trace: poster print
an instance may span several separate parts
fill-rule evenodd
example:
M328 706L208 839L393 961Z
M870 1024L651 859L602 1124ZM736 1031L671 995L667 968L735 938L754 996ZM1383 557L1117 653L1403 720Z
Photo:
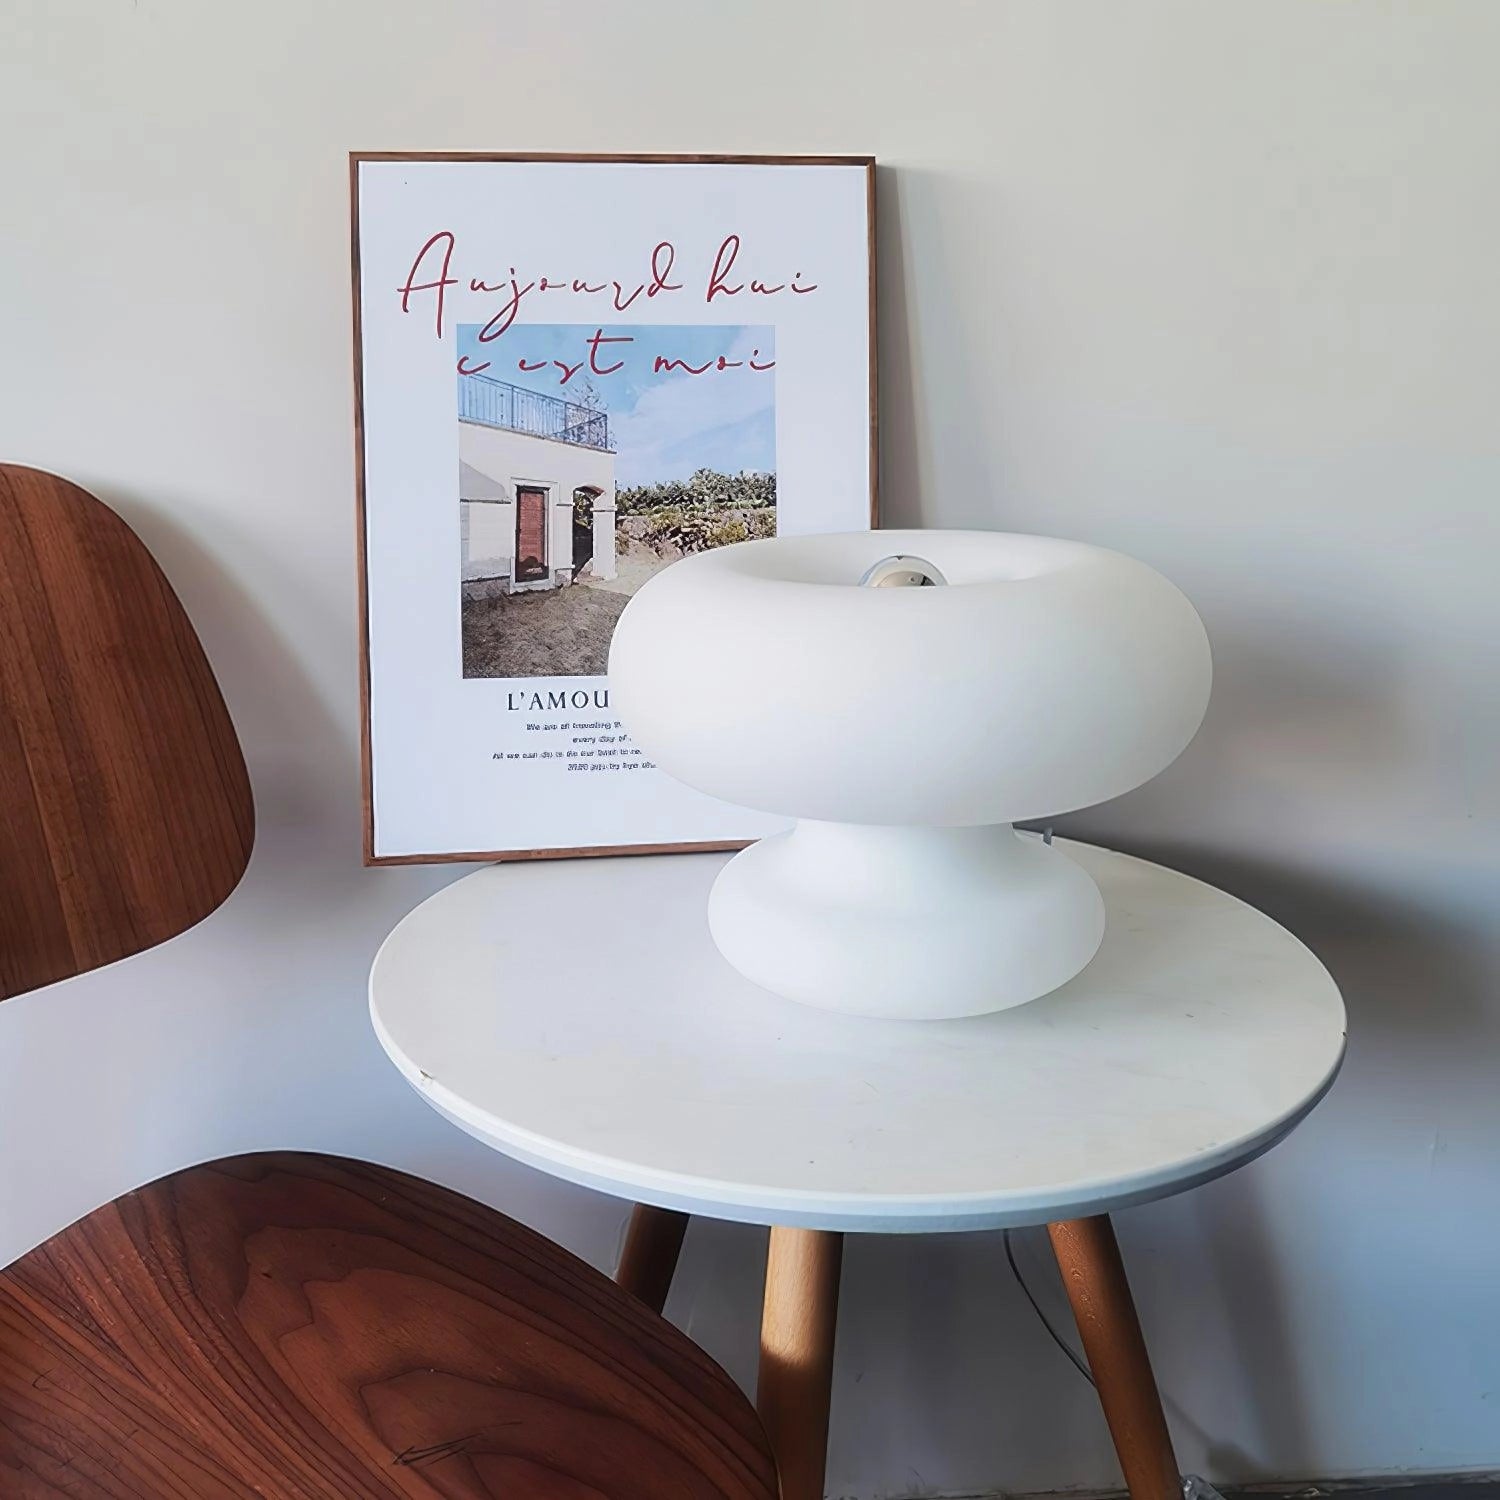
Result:
M613 625L634 591L670 562L700 549L772 535L862 529L874 522L873 165L867 158L575 158L370 154L351 157L364 670L365 858L371 863L730 847L782 827L782 820L722 803L670 780L633 747L611 709L606 661Z

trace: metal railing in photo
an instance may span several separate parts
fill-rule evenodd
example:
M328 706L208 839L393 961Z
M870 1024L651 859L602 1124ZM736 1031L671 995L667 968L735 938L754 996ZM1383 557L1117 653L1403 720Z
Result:
M611 451L607 413L480 375L461 375L458 381L458 413L459 419L599 450Z

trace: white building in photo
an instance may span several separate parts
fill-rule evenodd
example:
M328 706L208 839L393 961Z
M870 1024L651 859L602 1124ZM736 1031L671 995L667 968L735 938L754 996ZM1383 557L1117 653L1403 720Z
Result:
M477 375L460 377L458 385L460 522L464 597L551 589L586 578L612 579L616 576L614 454L610 446L608 413Z

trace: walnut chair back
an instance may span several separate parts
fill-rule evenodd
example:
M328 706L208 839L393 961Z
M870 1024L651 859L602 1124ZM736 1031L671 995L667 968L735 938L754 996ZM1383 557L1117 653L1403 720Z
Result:
M254 816L250 784L234 728L194 628L150 553L116 512L77 486L40 470L0 464L0 999L30 991L152 947L186 930L218 907L241 879L252 851Z

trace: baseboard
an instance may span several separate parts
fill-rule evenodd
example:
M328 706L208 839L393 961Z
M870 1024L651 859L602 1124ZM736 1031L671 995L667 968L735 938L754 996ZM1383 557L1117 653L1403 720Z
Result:
M1341 1500L1390 1495L1399 1500L1500 1500L1500 1470L1441 1473L1368 1475L1349 1478L1269 1482L1227 1486L1222 1490L1226 1500L1318 1500L1322 1497L1337 1497ZM1123 1490L1074 1490L1041 1492L946 1492L932 1500L1127 1500Z
M1257 1497L1284 1497L1288 1500L1298 1500L1303 1497L1376 1495L1389 1493L1398 1494L1400 1500L1449 1500L1485 1500L1482 1491L1486 1486L1500 1494L1500 1471L1481 1470L1450 1473L1407 1473L1291 1483L1280 1482L1228 1487L1225 1495L1253 1500Z

